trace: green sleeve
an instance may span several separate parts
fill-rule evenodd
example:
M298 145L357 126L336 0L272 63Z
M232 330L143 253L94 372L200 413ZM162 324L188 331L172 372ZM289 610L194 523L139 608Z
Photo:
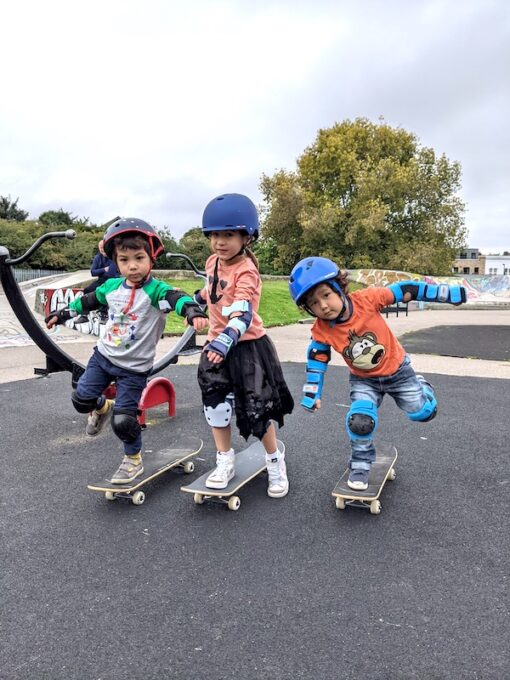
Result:
M173 291L181 294L180 295L175 305L175 310L179 315L183 316L182 309L185 304L195 304L194 300L186 293L178 291L176 289L162 281L153 278L144 288L144 290L151 299L151 303L154 307L159 309L159 302L165 299L168 292Z

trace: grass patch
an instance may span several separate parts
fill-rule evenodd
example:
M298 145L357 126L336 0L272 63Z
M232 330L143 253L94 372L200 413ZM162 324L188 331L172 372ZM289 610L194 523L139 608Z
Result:
M266 328L294 324L305 318L310 317L307 313L300 311L294 303L289 293L287 280L267 280L263 282L259 313ZM164 279L168 284L192 295L196 290L202 286L202 280L197 278L181 280L173 279ZM165 334L182 334L185 322L180 316L171 312L166 319ZM355 283L348 286L351 292L363 286Z

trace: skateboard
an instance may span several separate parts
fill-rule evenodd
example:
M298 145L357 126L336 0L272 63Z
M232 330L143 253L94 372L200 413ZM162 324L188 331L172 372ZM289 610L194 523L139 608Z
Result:
M350 470L346 469L344 473L332 492L338 509L345 509L346 506L368 508L372 514L380 514L382 506L379 497L384 487L387 480L394 480L396 476L394 465L398 455L395 447L391 445L382 446L382 452L377 454L375 462L372 465L369 476L369 484L367 489L360 491L352 489L347 485L347 481Z
M98 482L88 484L87 488L92 491L104 493L106 499L111 501L120 498L130 499L134 505L142 505L145 500L145 493L140 488L168 471L176 468L187 474L192 473L194 469L194 463L191 459L200 452L203 446L203 442L200 438L190 437L181 443L181 447L169 448L152 453L143 454L144 473L128 484L113 484L107 479L103 479Z
M203 504L206 500L227 505L229 510L237 511L241 504L241 499L235 494L246 484L260 474L266 471L266 452L261 442L257 441L246 449L235 455L235 474L225 489L211 489L205 486L205 482L211 471L210 470L198 478L188 486L181 487L181 491L193 494L195 504ZM278 450L285 452L285 445L277 439Z

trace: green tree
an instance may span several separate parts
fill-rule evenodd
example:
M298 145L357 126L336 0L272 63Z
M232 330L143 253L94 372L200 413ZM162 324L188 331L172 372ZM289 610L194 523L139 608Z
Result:
M8 220L12 221L23 222L28 216L28 212L24 211L17 207L19 196L15 201L11 201L11 197L9 195L8 197L0 196L0 219Z
M179 252L186 254L194 263L199 269L203 270L207 259L211 254L211 252L208 238L205 237L200 227L194 227L186 232L182 237L179 243ZM178 268L190 268L181 260ZM179 260L174 260L175 264Z
M88 224L88 218L79 218L61 208L58 210L52 210L43 212L39 217L37 221L46 226L63 226L72 227L78 224L80 224L84 226Z
M271 178L262 178L262 190L268 203L263 234L277 239L279 257L289 257L289 234L295 233L298 242L293 244L292 265L301 257L313 254L329 257L348 268L371 267L409 270L427 274L448 274L457 249L465 244L464 205L457 195L460 186L461 169L458 163L449 161L444 155L437 157L433 149L421 147L415 135L400 128L393 128L383 122L375 124L363 118L347 121L319 131L314 144L307 148L298 160L297 173L278 173ZM289 190L296 200L288 203Z
M303 209L303 191L296 173L280 170L271 177L266 175L262 176L260 188L266 207L262 209L261 222L261 242L267 249L267 244L271 244L272 254L272 270L262 273L288 273L300 258L302 245L303 227L300 217ZM257 248L257 257L262 249L262 245Z

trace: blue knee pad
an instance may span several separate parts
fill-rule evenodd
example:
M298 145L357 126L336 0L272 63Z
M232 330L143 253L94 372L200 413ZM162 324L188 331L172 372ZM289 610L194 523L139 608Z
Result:
M351 405L351 407L346 416L345 423L347 432L351 441L368 440L372 439L378 424L378 414L376 404L368 400L355 400Z
M422 384L423 390L426 397L425 403L419 411L412 413L407 413L408 418L413 421L427 422L436 417L438 404L433 391L427 384Z

